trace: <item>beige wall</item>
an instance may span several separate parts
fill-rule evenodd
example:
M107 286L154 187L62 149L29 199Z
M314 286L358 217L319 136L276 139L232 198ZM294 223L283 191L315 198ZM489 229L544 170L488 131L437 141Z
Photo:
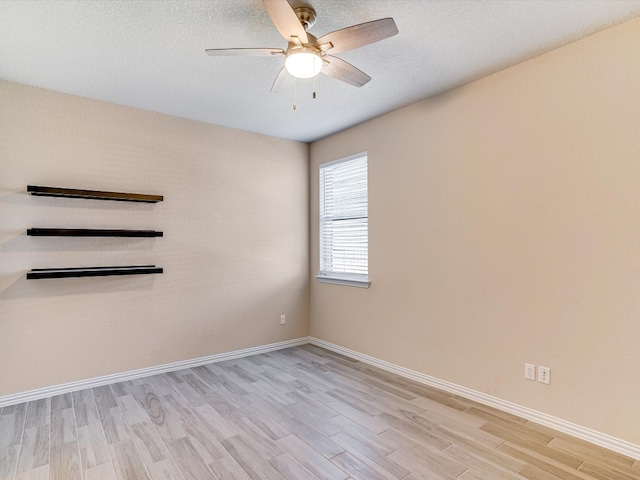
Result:
M634 20L442 95L414 104L311 145L311 276L318 272L317 164L362 151L369 152L370 290L311 282L311 334L319 338L633 442L640 445L640 153L640 20ZM524 362L551 367L551 386L523 379Z
M0 395L300 337L309 334L309 276L317 273L317 164L362 151L369 151L371 289L311 283L311 335L640 444L640 418L635 414L640 396L640 227L639 181L640 61L634 46L640 44L640 23L637 19L445 94L410 106L311 145L310 176L307 145L85 99L0 81ZM150 263L165 267L164 276L26 281L25 274L30 268ZM40 198L25 195L27 183L163 194L166 200L156 205ZM157 239L77 239L27 237L27 227L158 228L166 237ZM547 386L522 379L525 361L552 367L552 385ZM287 326L278 325L281 313L287 314Z
M0 395L270 343L308 335L308 145L80 98L2 81L0 85ZM27 281L24 274L32 268L156 263L166 269L164 275ZM162 194L166 201L153 205L118 202L31 197L25 193L27 184ZM165 231L162 239L27 237L29 227L110 228L153 229ZM287 325L279 326L280 314L287 314Z

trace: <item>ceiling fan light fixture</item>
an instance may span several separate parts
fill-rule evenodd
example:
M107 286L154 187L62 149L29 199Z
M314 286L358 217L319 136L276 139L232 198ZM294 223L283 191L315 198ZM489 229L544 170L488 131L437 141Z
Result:
M299 46L291 49L287 52L285 62L285 67L288 73L297 78L311 78L317 75L321 71L323 64L323 60L321 54L314 48L306 46Z

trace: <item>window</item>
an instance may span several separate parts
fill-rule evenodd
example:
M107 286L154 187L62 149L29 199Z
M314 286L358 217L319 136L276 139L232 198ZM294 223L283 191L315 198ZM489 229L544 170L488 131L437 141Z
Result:
M336 161L322 164L319 171L320 209L320 271L317 279L324 282L363 287L369 287L368 274L368 203L367 180L367 157L366 152Z

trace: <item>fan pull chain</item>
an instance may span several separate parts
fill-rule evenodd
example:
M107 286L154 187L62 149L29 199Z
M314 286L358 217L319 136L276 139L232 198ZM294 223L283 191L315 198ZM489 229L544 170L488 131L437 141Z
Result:
M316 76L314 76L313 79L313 91L312 98L315 99L316 99Z
M296 79L294 76L293 83L293 110L296 110Z

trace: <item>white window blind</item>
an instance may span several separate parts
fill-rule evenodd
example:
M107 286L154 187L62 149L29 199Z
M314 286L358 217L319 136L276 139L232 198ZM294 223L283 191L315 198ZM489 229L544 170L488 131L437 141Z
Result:
M367 154L361 154L354 157L320 165L319 177L320 186L320 273L317 278L321 280L329 278L346 280L338 283L353 284L357 286L368 286L368 202L367 179ZM359 284L365 281L366 285Z

